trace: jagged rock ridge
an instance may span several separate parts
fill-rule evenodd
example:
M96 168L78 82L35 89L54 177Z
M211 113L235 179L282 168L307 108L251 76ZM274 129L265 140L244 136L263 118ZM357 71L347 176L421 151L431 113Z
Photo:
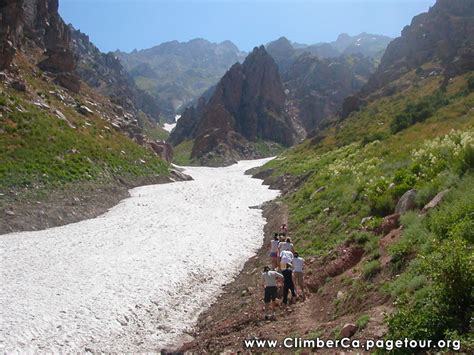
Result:
M291 121L285 110L285 93L279 75L277 66L274 61L268 54L263 46L255 48L242 64L238 63L234 64L221 80L207 104L203 98L195 108L188 108L183 114L170 138L170 142L176 145L187 139L194 139L192 157L204 161L211 155L229 156L233 159L240 158L251 158L259 155L246 143L261 140L273 141L286 146L293 144L295 136L295 131Z

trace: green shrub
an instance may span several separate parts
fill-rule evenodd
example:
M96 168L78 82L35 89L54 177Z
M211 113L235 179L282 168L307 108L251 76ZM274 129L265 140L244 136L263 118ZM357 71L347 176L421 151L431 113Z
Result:
M459 175L463 175L469 172L470 172L474 171L474 145L470 144L463 148L456 161L455 164L456 169Z
M391 196L387 195L388 194L383 194L383 195L375 197L370 202L371 214L378 216L386 216L392 213L395 207L395 204Z
M435 341L446 338L449 331L457 331L463 335L469 332L470 318L474 309L474 286L473 253L468 251L466 242L458 238L451 238L439 243L435 243L435 252L430 255L422 262L421 271L426 274L431 283L430 287L423 288L423 297L414 297L409 289L403 290L407 292L398 300L399 309L388 319L389 331L388 338L431 339Z
M423 122L430 117L441 107L449 104L449 100L442 91L437 91L435 94L428 96L422 98L416 102L409 102L406 106L403 112L397 115L392 122L390 126L392 133L397 133L419 122Z
M364 314L359 317L356 322L356 326L358 327L358 330L361 330L365 328L368 323L370 319L370 317L368 315Z
M373 260L369 262L368 262L363 266L362 271L362 276L365 280L369 280L371 279L381 271L381 267L380 262L379 260Z
M451 198L437 210L431 213L428 219L428 226L431 231L436 234L438 238L443 239L447 237L460 237L474 244L474 230L472 227L474 223L474 204L473 193L464 195L460 194L451 195Z

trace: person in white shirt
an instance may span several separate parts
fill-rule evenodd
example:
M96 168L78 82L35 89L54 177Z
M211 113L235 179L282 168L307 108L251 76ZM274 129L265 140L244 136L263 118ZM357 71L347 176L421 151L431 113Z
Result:
M277 284L276 282L277 278L283 278L283 275L277 272L272 270L266 265L263 270L262 277L264 285L264 292L265 314L265 320L271 319L275 319L275 302L277 295ZM270 307L272 312L270 317L269 315Z
M304 259L300 257L298 253L296 252L295 251L294 256L292 263L293 267L293 271L294 283L296 287L297 293L301 293L303 300L305 299L304 286L304 280L303 276L304 268Z
M274 269L278 267L278 254L279 256L278 247L280 242L278 237L278 233L275 233L274 236L273 240L271 240L270 245L270 256L272 263L272 265Z
M279 249L280 255L282 251L292 251L293 253L293 245L290 238L286 238L286 241L282 242L281 241L279 245Z
M287 268L287 264L291 264L293 260L293 253L289 250L284 250L280 252L280 270L284 270Z

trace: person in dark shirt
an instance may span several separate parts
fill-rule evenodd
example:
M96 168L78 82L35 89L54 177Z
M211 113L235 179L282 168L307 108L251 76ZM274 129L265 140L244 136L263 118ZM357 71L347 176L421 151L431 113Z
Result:
M286 266L286 269L282 271L283 279L284 277L283 294L283 302L286 306L288 303L288 291L291 291L292 296L292 300L296 296L292 275L292 270L291 268L292 266L289 262Z

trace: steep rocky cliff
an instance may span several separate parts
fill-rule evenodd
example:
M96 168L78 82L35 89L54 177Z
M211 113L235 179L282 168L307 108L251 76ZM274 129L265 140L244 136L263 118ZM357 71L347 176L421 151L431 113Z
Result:
M428 65L434 68L440 68L445 76L453 76L474 69L474 2L470 0L438 0L434 6L427 12L414 17L410 25L405 27L399 37L390 43L375 74L369 81L362 91L362 96L366 96L396 80L413 69L421 68L420 74L424 76L422 65Z
M170 139L172 143L176 145L187 139L195 139L191 157L205 162L210 156L230 155L232 159L256 157L258 153L248 143L256 142L260 140L271 141L287 146L294 142L295 132L293 125L285 110L285 95L276 64L268 54L263 46L255 48L242 64L238 63L234 64L221 80L206 105L202 100L197 108L190 108L185 111Z
M361 53L373 54L387 43L388 37L367 34L351 37L346 34L341 34L335 42L308 46L300 45L296 48L287 38L283 37L267 45L268 52L275 60L278 66L287 95L287 105L288 111L293 121L298 122L300 136L305 136L342 110L342 104L346 97L359 91L367 81L370 75L375 71L376 63L374 59Z
M76 62L73 53L70 48L70 32L68 28L64 23L58 12L58 0L5 0L0 3L0 69L8 68L11 64L17 49L35 46L44 51L44 55L38 59L38 66L42 69L57 73L62 72L70 73L74 70Z

